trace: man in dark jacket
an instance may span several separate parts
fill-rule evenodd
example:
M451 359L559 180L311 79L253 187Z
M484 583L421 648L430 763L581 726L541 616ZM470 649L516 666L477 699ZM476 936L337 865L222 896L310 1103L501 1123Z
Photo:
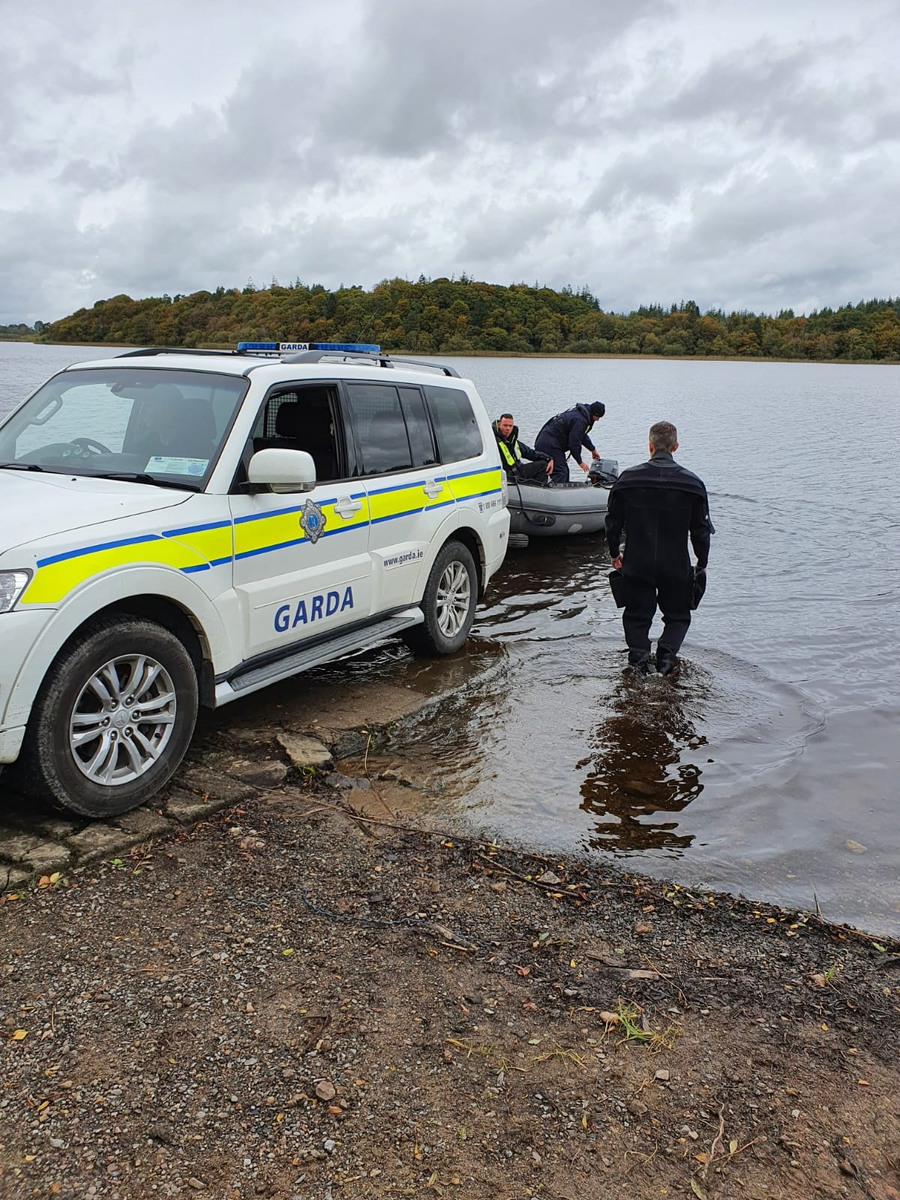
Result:
M712 528L705 485L698 477L674 461L673 452L678 449L677 430L668 422L656 422L649 431L650 461L623 471L610 490L606 518L607 539L613 567L622 571L626 601L622 620L631 664L642 673L650 672L650 628L658 605L663 617L663 631L656 650L656 670L668 675L676 665L676 657L690 624L694 573L688 553L688 535L697 560L696 572L706 571ZM627 541L622 552L623 532Z
M580 404L550 419L542 428L536 437L536 449L554 460L554 467L551 477L551 483L569 482L569 470L565 455L570 454L578 466L587 474L589 465L582 461L582 447L589 449L593 459L600 459L599 454L589 436L592 426L605 414L605 404L595 400L590 405Z
M511 414L505 412L492 426L499 448L503 467L511 480L517 478L523 480L544 480L553 470L553 461L546 455L519 440L518 431Z

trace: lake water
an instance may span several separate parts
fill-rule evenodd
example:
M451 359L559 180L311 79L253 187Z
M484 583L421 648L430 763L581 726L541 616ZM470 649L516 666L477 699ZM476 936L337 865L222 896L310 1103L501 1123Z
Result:
M455 358L453 366L476 382L492 417L511 410L528 442L546 417L579 401L604 400L608 414L594 429L601 453L627 466L646 457L646 431L655 420L671 419L680 429L679 460L706 479L715 525L707 594L686 640L678 678L636 680L626 671L621 624L607 586L608 559L602 539L543 540L511 555L490 590L469 649L446 670L458 686L444 703L398 735L397 748L429 765L435 811L452 811L501 836L543 848L624 856L634 868L810 908L818 901L826 917L900 934L900 647L900 507L892 464L900 438L899 373L894 367L676 361ZM103 351L0 343L0 412L17 402L56 368ZM394 646L317 673L337 684L351 671L406 678L418 668Z

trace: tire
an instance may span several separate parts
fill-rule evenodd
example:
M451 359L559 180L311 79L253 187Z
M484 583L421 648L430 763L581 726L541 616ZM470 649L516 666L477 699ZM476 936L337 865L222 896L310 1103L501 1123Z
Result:
M429 575L421 604L425 617L424 623L407 630L404 636L409 646L418 652L430 655L449 655L458 651L465 643L472 625L478 600L478 578L472 554L466 546L454 539L446 543L439 552Z
M508 549L526 549L529 544L529 535L518 533L512 533L508 535Z
M193 734L198 711L198 682L194 665L183 643L165 628L148 620L123 616L98 619L61 652L47 675L31 715L25 740L22 778L27 790L49 796L71 811L90 818L112 817L138 807L167 783L182 760Z

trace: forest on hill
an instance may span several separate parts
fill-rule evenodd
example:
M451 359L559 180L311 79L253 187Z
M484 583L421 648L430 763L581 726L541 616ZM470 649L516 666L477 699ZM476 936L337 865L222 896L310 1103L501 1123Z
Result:
M591 292L516 284L505 286L476 281L465 276L458 279L385 280L369 291L355 286L331 290L297 280L291 285L254 286L134 300L126 295L113 296L52 323L36 322L33 335L38 341L196 347L232 347L240 340L376 342L386 351L426 354L464 354L468 353L657 355L671 357L737 357L821 361L900 361L900 299L871 300L797 316L791 309L771 315L715 310L704 312L691 300L667 306L652 304L625 314L604 311ZM23 326L10 326L8 336L21 337Z

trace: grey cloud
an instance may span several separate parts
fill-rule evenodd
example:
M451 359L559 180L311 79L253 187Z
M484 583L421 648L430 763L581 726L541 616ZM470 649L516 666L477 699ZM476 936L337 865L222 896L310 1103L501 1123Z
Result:
M897 113L897 103L892 90L884 80L866 74L851 83L841 78L841 69L858 49L849 37L820 44L781 47L765 37L739 51L724 54L679 85L676 75L669 78L670 94L661 99L658 84L649 86L622 119L627 126L638 120L652 120L672 127L686 122L707 128L709 138L733 133L766 138L782 135L809 144L867 145L878 138L882 120L889 113ZM829 78L823 80L823 62L830 68Z
M103 191L116 187L122 182L121 172L116 168L107 164L94 163L83 157L69 159L56 176L57 181L64 186L71 186L84 192Z
M656 141L641 151L629 151L616 158L603 172L599 182L591 191L583 203L582 212L587 216L599 211L609 210L617 212L637 206L668 205L684 194L726 177L734 160L735 152L726 147L718 151L696 146L688 139L681 137L675 140Z
M495 204L478 214L469 217L456 256L464 265L481 267L508 261L533 248L535 244L544 240L562 215L559 205L554 201L548 199L537 202L521 203L502 208Z
M324 110L330 124L352 143L391 155L416 155L458 144L466 135L523 137L527 142L576 123L575 116L593 97L598 86L594 63L597 58L610 55L620 35L650 14L665 15L670 6L657 0L618 0L601 4L593 0L560 0L549 13L543 0L522 0L513 7L468 0L423 5L416 0L397 0L392 5L369 8L364 40L367 51L363 62Z

